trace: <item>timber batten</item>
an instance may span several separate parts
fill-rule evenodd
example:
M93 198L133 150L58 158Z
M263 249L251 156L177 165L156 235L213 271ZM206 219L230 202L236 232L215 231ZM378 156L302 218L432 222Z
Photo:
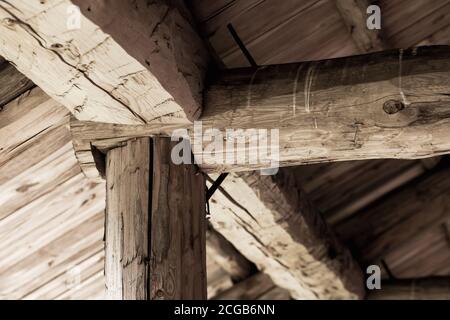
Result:
M106 176L107 180L106 237L106 257L105 270L108 296L113 299L206 299L205 210L204 180L202 174L196 174L194 166L174 165L170 159L171 142L167 138L141 138L128 141L123 146L110 150L107 155Z

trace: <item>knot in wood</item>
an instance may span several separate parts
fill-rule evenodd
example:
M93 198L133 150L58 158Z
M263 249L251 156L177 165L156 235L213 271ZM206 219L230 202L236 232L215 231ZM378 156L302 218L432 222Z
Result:
M17 20L16 20L8 17L3 19L3 23L5 26L10 28L14 26L17 22Z
M393 114L397 113L405 108L405 106L403 102L396 100L387 100L383 105L383 110L388 114Z

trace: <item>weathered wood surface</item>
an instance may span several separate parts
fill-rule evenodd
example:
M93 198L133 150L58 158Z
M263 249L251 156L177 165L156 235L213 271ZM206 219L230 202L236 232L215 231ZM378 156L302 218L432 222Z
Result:
M291 169L300 184L308 194L312 201L323 214L327 222L331 224L338 223L357 213L392 191L412 181L437 165L436 158L428 158L421 160L373 160L338 162L325 164L319 164L308 166L298 166Z
M144 300L148 298L148 285L150 253L149 251L150 221L149 193L151 189L150 180L151 163L150 158L150 138L143 138L130 141L124 147L113 149L107 154L106 165L106 187L107 193L106 197L105 270L106 283L108 298L129 300L134 299Z
M225 134L225 129L279 129L279 165L284 166L323 162L383 158L410 159L430 157L450 152L449 130L450 114L450 61L448 57L450 50L447 46L417 48L410 50L398 50L326 61L263 67L256 69L230 70L213 83L206 94L204 111L201 117L203 132L214 127ZM104 148L137 135L150 135L160 132L168 134L184 124L141 126L100 125L96 127L91 123L82 123L77 128L74 136L80 151L90 150L88 139ZM227 164L203 163L199 165L204 172L240 171L268 167L261 163L251 164L249 160L249 142L243 148L235 143L233 151L227 150L224 139L216 151L224 155L241 152L247 156L238 164ZM194 155L199 157L203 151L194 150ZM203 147L210 143L203 140Z
M258 269L270 276L274 283L279 287L287 290L294 299L353 299L362 297L364 292L362 274L349 252L336 240L308 199L291 175L282 170L277 176L261 176L257 173L233 174L226 179L210 201L212 225L248 259L257 265Z
M450 87L450 61L448 57L450 50L448 46L397 50L339 59L315 62L262 67L257 69L241 69L230 71L213 84L207 91L202 119L204 127L225 128L272 128L279 129L280 143L280 165L294 165L318 162L383 158L399 158L410 159L448 153L450 149L449 135L450 101L449 91ZM214 166L203 165L205 171L217 170ZM229 165L222 170L231 169ZM240 169L249 169L242 165Z
M213 228L208 228L206 235L206 244L208 253L216 262L223 269L229 274L234 282L238 282L247 278L256 271L255 266L249 261L228 242L220 233L216 232Z
M436 278L412 279L407 279L387 281L382 281L381 290L373 290L368 293L367 299L372 300L450 300L450 279L443 277L434 277Z
M410 241L431 229L445 223L450 217L448 209L450 184L450 171L448 167L436 168L435 170L389 195L375 205L367 208L354 219L349 219L336 225L336 229L343 238L349 242L354 249L358 251L363 261L367 263L377 262L396 248Z
M201 112L201 98L208 57L201 41L192 25L191 19L180 1L155 1L151 3L141 0L132 3L120 1L106 2L94 0L84 1L38 1L26 2L13 0L0 3L0 39L2 43L0 55L13 62L16 67L54 99L64 105L79 119L113 123L136 124L154 122L166 123L176 120L188 121L199 116ZM69 28L68 24L77 19L72 4L80 5L80 28Z
M52 299L68 293L81 295L83 290L77 280L77 269L81 271L81 282L100 266L95 254L103 252L104 198L104 183L99 184L87 181L80 171L74 152L68 127L68 110L50 98L40 88L32 88L27 81L23 82L23 75L8 68L12 76L8 79L14 83L4 84L0 89L8 89L7 93L17 97L5 105L0 113L0 214L0 298L5 299ZM104 287L103 275L96 283Z
M368 29L366 23L369 16L367 13L367 9L370 5L370 0L338 0L335 1L337 8L343 19L347 28L351 34L357 46L361 53L364 53L376 51L381 51L387 49L383 39L382 39L380 30L375 29L373 30Z
M108 297L112 299L206 299L205 215L204 180L201 174L196 175L194 166L176 166L170 161L171 139L159 138L141 138L129 141L125 144L108 152L106 169L107 183L106 238L106 260L105 269Z
M205 181L203 175L197 172L193 165L175 165L172 161L170 155L174 143L165 138L154 138L153 143L154 155L152 205L151 280L151 299L206 299L206 251L205 240L206 232L205 191Z
M0 111L3 107L3 106L16 98L24 92L34 87L34 84L27 78L22 74L15 69L12 65L7 62L0 60Z
M285 0L281 1L274 0L215 1L191 0L193 12L196 16L201 28L219 57L228 68L232 68L249 66L249 63L228 31L227 25L231 23L241 39L259 65L275 64L313 60L356 54L358 51L339 14L333 1L310 0L294 1Z

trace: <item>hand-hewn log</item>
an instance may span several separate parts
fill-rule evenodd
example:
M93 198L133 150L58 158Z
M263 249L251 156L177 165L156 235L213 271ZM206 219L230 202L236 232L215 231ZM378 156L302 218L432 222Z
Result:
M249 260L256 264L259 269L269 276L278 287L288 290L292 297L298 299L352 299L362 297L364 292L362 273L350 254L334 237L323 221L320 215L314 208L288 171L282 170L275 176L261 176L257 173L233 174L227 178L213 196L210 202L211 212L211 224Z
M386 46L383 41L380 34L380 30L377 29L371 30L367 28L367 17L368 19L367 9L370 5L370 1L366 0L337 0L336 3L337 8L343 19L357 46L362 53L385 50Z
M181 1L125 1L69 0L59 1L55 0L26 2L13 0L0 2L0 55L13 62L15 66L53 98L63 104L80 119L104 122L134 124L154 122L165 123L178 120L196 119L200 114L204 76L208 62L207 52L195 30ZM80 5L78 10L73 4Z
M417 236L443 223L449 219L449 213L446 205L450 200L450 171L448 167L440 168L438 167L431 172L397 191L387 196L383 200L361 212L356 220L351 218L336 225L337 230L347 241L351 242L352 247L359 252L361 259L366 263L376 263L397 247Z
M204 177L200 174L196 174L193 166L175 165L170 160L171 141L164 138L142 138L129 141L122 146L108 152L106 169L107 181L106 238L106 257L105 270L108 297L115 299L206 299L205 216L205 192Z
M450 152L449 132L450 110L450 46L419 47L411 50L397 50L366 55L315 62L262 67L257 69L241 69L228 71L213 83L207 92L203 114L201 118L203 131L213 128L218 129L225 137L219 137L218 153L227 154L240 152L247 155L243 161L232 164L201 163L200 168L206 172L241 171L267 167L267 163L249 163L249 142L243 147L234 143L234 150L226 150L226 129L276 129L279 134L279 166L285 166L321 162L383 158L410 159L429 157ZM79 132L74 135L82 137L83 151L90 150L89 140L107 149L108 145L138 135L150 135L160 132L169 134L184 124L141 126L100 125L96 128L86 124L78 126ZM205 152L201 149L193 151L198 158ZM203 140L203 147L211 143ZM251 152L261 151L256 146Z
M380 290L373 290L368 292L367 299L372 300L450 300L450 278L440 277L434 278L412 279L407 279L386 281L382 281Z
M255 266L237 251L232 244L227 241L223 236L211 228L207 232L207 239L206 244L208 252L212 257L221 267L224 270L229 274L234 282L238 282L249 277L256 270Z

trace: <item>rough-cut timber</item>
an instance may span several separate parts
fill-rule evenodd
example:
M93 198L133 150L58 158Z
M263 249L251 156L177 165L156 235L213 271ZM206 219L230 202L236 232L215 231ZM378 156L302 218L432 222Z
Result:
M106 256L105 271L108 297L114 299L206 299L205 217L204 179L201 174L195 174L194 166L174 165L170 159L171 142L167 138L141 138L128 141L122 146L109 151L107 155L106 177L107 183L106 234Z
M376 29L371 30L367 28L367 17L368 19L367 9L370 5L370 1L366 0L337 0L336 5L347 27L353 38L356 45L362 54L363 53L385 50L387 47L382 39L380 30Z
M151 226L152 230L151 253L151 299L206 299L206 256L205 237L206 233L205 190L205 181L203 175L197 172L193 165L175 165L172 161L170 156L173 145L169 139L163 138L154 138L152 207Z
M321 162L383 158L410 159L430 157L450 152L450 69L450 46L418 47L410 50L397 50L323 61L230 70L215 80L207 91L203 113L201 118L203 131L213 128L219 129L225 137L225 129L279 129L279 166L286 166ZM107 149L109 145L137 135L150 135L160 132L168 134L184 124L140 126L101 125L99 130L88 123L79 125L75 136L81 137L81 151L90 150L89 140ZM247 155L241 163L233 164L201 163L200 168L206 172L243 171L268 166L259 162L251 164ZM225 138L216 151L225 155L231 152L249 152L248 142L243 148L234 143L234 151L226 150ZM193 150L196 157L200 156L199 151ZM210 142L204 140L202 145L207 146ZM260 151L257 146L252 152Z
M268 275L278 287L288 290L294 299L353 299L362 297L364 293L362 273L348 251L335 238L324 222L319 214L308 200L305 194L287 171L281 170L277 176L260 176L259 173L231 174L222 184L221 189L216 192L210 201L212 225L248 259L257 265L258 269Z
M386 281L382 281L382 289L370 291L367 296L367 299L372 300L450 300L450 278L440 277L436 277L434 278L412 279L407 279Z
M281 165L292 165L318 162L383 158L419 158L450 152L449 130L450 114L450 47L446 46L416 48L409 50L398 50L324 61L231 70L216 81L207 91L203 116L203 126L207 128L234 128L279 129ZM202 165L206 171L219 170L215 165ZM226 166L221 170L237 170L239 166ZM248 165L239 169L248 169Z
M238 283L232 287L225 291L219 294L212 299L217 300L246 300L277 299L289 299L289 293L285 290L276 287L270 277L262 273L258 273Z
M374 205L364 210L357 217L346 220L336 226L338 233L346 240L350 242L352 247L358 252L363 262L368 263L378 262L399 246L446 222L450 217L448 208L450 184L450 170L448 166L443 168L437 168L428 174L387 196Z
M201 112L201 96L208 58L201 41L192 26L191 20L181 1L117 1L84 0L76 1L19 1L13 0L0 2L0 55L13 62L17 68L53 98L67 107L79 119L113 123L136 124L154 122L170 122L176 119L186 122L199 116ZM80 6L80 29L77 25L77 12L73 4Z

